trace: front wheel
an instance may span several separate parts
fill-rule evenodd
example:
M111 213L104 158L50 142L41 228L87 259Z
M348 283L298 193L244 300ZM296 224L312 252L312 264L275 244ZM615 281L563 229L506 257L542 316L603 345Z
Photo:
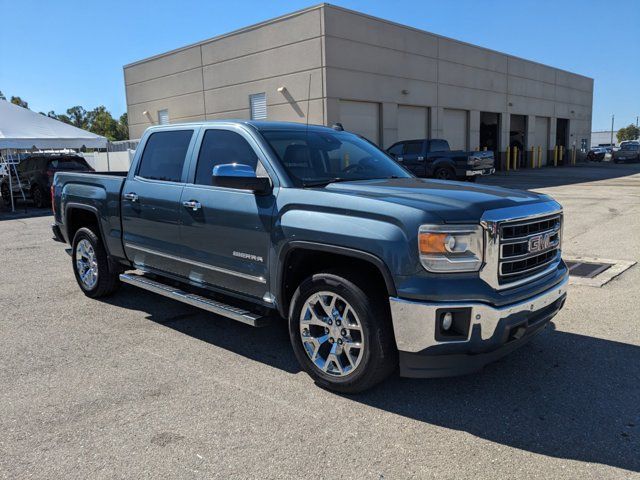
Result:
M363 391L382 381L395 370L397 363L397 354L386 295L377 295L363 288L368 282L345 271L333 271L313 275L302 282L293 296L289 316L289 335L295 354L302 368L322 387L341 393L355 393Z
M119 272L113 271L110 267L106 251L100 238L89 228L80 228L76 233L73 240L72 256L72 260L74 272L77 282L85 295L92 298L97 298L107 296L114 292L119 287Z
M440 167L435 170L434 175L435 178L443 180L453 180L455 177L455 173L452 168L446 167Z

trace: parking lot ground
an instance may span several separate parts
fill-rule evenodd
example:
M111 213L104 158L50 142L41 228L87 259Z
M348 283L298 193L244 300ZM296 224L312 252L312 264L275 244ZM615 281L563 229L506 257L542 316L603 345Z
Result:
M0 478L365 478L382 479L429 478L447 479L510 478L640 478L640 269L637 264L601 288L571 285L567 305L535 341L475 375L430 381L393 378L366 394L347 397L321 390L297 367L283 323L257 330L127 286L105 302L83 297L73 278L70 261L62 245L52 242L49 229L50 217L3 219L0 213ZM534 189L555 196L565 207L564 251L568 254L640 261L640 165L591 165L582 167L520 172L480 180L485 183Z

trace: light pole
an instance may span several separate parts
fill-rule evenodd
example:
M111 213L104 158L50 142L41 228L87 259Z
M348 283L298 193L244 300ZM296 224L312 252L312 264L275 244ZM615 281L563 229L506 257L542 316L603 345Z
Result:
M614 146L613 139L614 121L614 114L612 114L611 130L610 137L610 145L612 149Z

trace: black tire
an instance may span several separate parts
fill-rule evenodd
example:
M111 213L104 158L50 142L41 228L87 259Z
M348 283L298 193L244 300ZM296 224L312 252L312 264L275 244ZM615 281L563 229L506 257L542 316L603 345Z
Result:
M91 229L82 227L78 230L74 237L72 247L72 267L78 284L85 295L91 298L98 298L107 296L116 291L120 284L119 277L119 272L111 266L105 249L101 240ZM78 264L77 260L78 248L78 244L83 240L87 240L93 249L95 256L97 267L97 282L91 286L87 286L82 280L78 271Z
M289 333L294 352L301 366L319 386L339 393L350 394L361 392L368 389L382 381L396 370L398 359L386 291L381 292L365 287L371 282L348 271L342 270L332 270L314 275L304 280L297 289L292 298L289 314ZM314 364L309 357L300 336L300 318L307 301L312 295L322 291L327 291L338 295L348 302L358 316L365 345L360 362L350 374L343 376L337 376L326 373Z
M455 180L455 172L452 168L448 167L438 167L434 172L434 178L444 180Z
M469 182L475 183L477 180L477 175L474 175L466 177L466 180Z
M35 208L44 208L48 206L48 201L46 196L43 190L40 186L37 185L32 188L31 192L31 196L33 200Z

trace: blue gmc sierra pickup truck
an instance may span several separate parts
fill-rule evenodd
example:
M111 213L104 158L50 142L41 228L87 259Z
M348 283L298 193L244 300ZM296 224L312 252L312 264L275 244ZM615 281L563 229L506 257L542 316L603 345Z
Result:
M568 271L561 257L562 207L547 195L450 181L418 179L391 159L386 153L354 134L320 126L276 122L218 121L151 127L144 133L128 174L56 173L52 189L55 239L71 244L72 264L78 284L87 297L98 298L112 293L124 282L256 327L278 317L287 320L291 343L300 365L319 385L343 393L363 392L399 368L401 376L436 377L469 373L523 345L545 327L566 301Z

